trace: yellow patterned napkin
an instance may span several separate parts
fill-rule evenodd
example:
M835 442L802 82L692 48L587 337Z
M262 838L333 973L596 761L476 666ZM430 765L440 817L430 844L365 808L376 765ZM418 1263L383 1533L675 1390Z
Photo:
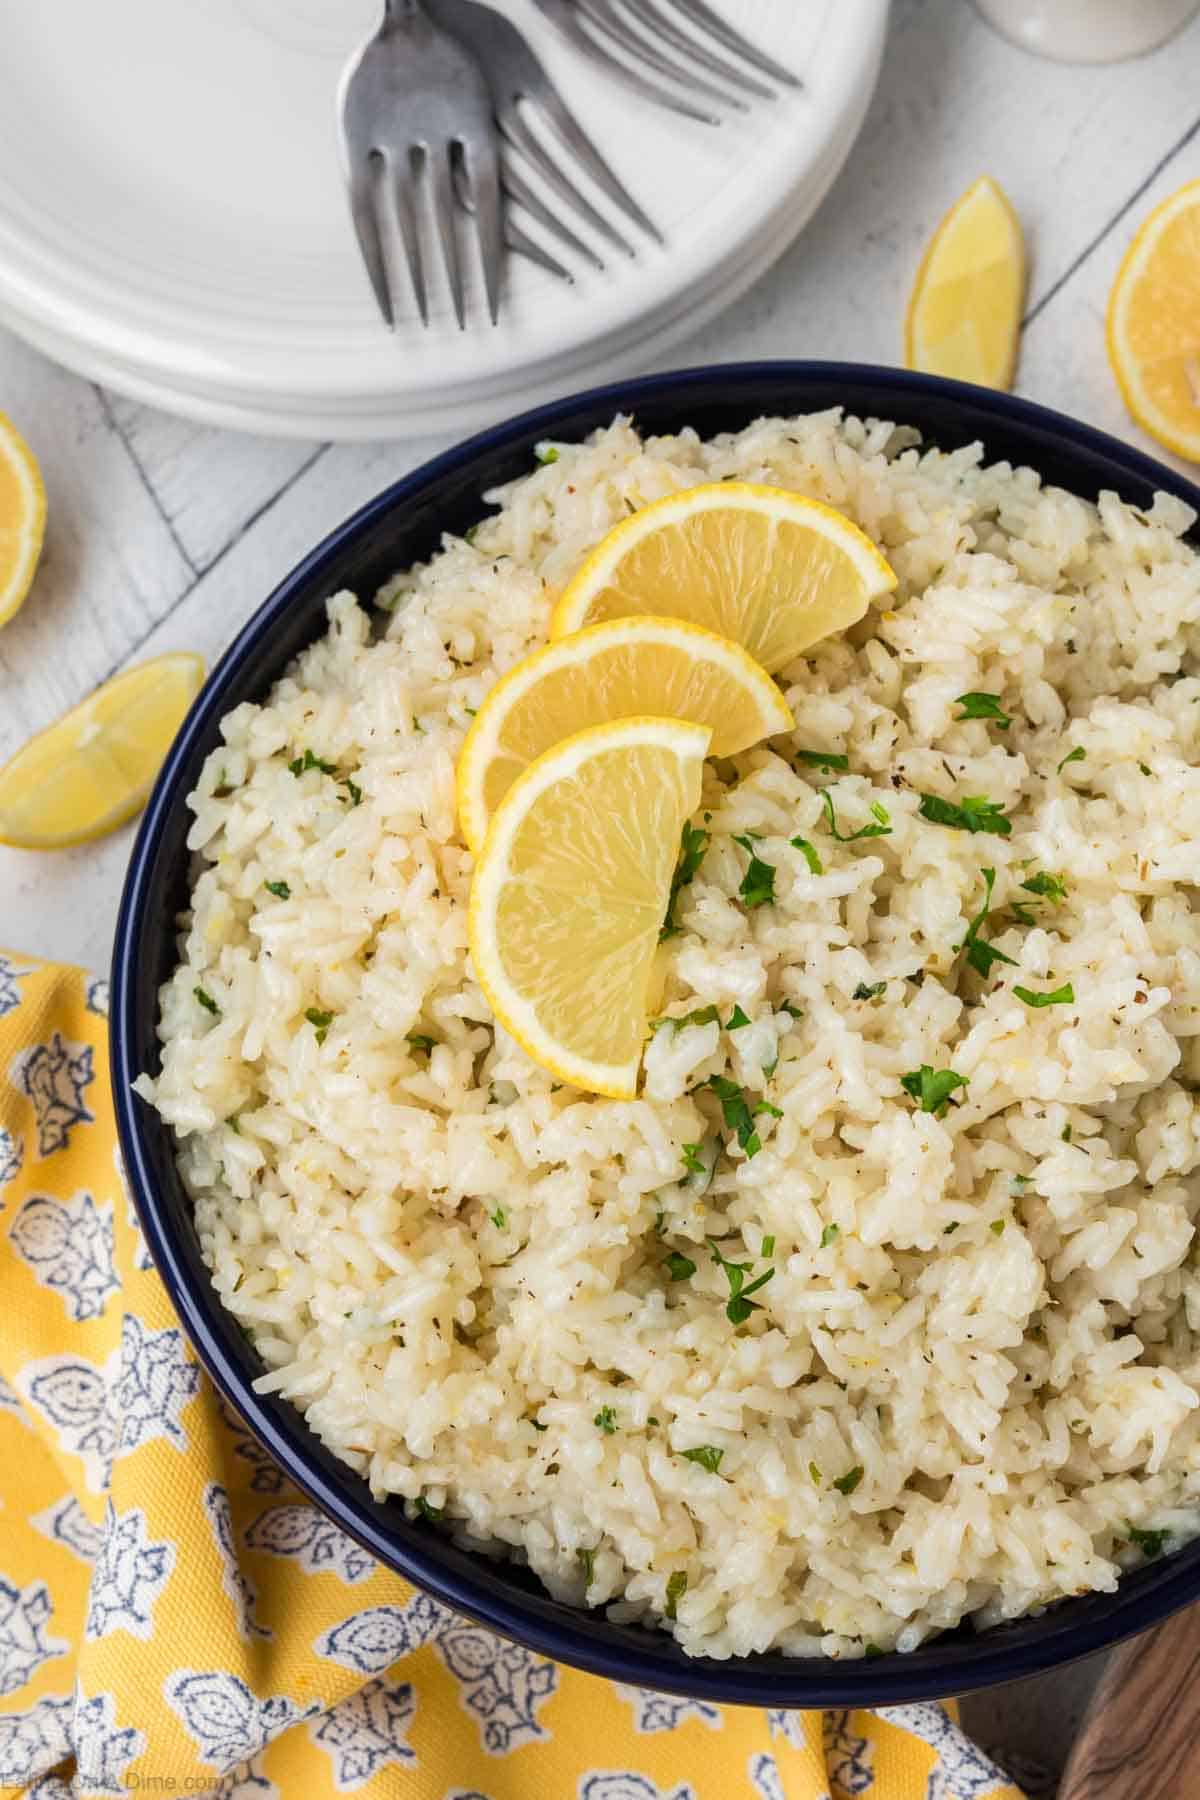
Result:
M147 1256L122 1184L107 1073L106 983L30 958L0 955L0 1792L54 1800L74 1794L218 1794L236 1800L321 1800L352 1791L374 1800L836 1800L1020 1800L1018 1792L936 1704L831 1713L718 1708L603 1681L548 1662L450 1613L382 1568L293 1489L205 1380Z

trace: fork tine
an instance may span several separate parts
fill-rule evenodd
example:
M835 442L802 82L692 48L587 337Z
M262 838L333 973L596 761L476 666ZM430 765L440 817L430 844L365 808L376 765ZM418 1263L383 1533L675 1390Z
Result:
M574 277L570 270L547 252L516 223L509 208L502 208L503 241L506 247L570 284L574 285ZM466 182L465 171L460 167L455 170L455 193L460 205L469 212L473 211L473 201ZM503 184L502 192L508 191L507 181ZM578 240L571 240L583 247Z
M494 138L487 136L462 140L462 155L472 203L471 208L479 245L486 295L492 323L498 323L503 252L503 228L499 163Z
M629 192L564 105L557 91L548 83L538 98L538 102L565 143L596 183L627 216L661 244L664 240L661 232Z
M762 72L791 87L797 88L804 85L796 75L752 44L702 0L668 0L671 5L696 25L708 31L728 48L741 56Z
M427 296L424 278L417 219L416 192L412 162L412 152L405 152L397 163L392 166L393 178L392 186L398 235L404 251L414 297L422 324L428 326L429 320Z
M504 171L504 186L511 199L518 204L546 229L556 234L566 246L589 261L598 269L603 270L606 264L592 247L568 228L549 208L510 163Z
M736 110L747 111L747 102L740 96L718 89L662 53L651 37L645 36L612 9L611 0L577 0L579 10L595 29L606 34L626 51L635 50L640 61L673 80L693 94Z
M516 107L507 110L501 122L502 129L516 148L520 149L543 177L569 206L581 214L594 228L631 257L636 254L631 246L610 223L575 186L556 160L539 143Z
M662 105L695 121L714 126L720 126L721 116L711 111L703 111L688 101L644 77L638 70L611 54L605 45L584 29L572 6L550 15L562 33L586 56L609 71L653 103Z
M569 284L574 285L575 277L567 267L559 262L530 237L514 222L510 220L506 232L507 243L513 251Z
M465 305L455 226L450 143L427 150L425 159L430 185L435 221L456 319L460 330L465 330Z
M347 184L352 218L362 256L380 312L389 328L395 327L394 312L376 209L377 159L369 157L366 161L353 163L348 173Z
M642 0L643 24L652 29L656 37L669 44L710 73L759 98L775 99L775 91L733 63L714 53L674 23L667 9L655 0ZM633 22L638 23L638 16L630 0L616 0L624 13L633 12Z

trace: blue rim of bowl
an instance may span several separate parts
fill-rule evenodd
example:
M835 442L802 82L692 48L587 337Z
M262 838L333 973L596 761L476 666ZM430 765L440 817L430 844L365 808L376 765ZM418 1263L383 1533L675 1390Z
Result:
M926 1641L916 1652L845 1662L767 1654L724 1660L685 1657L671 1638L556 1602L526 1575L460 1550L424 1522L406 1520L396 1502L374 1503L363 1481L322 1447L289 1403L253 1393L254 1362L199 1261L194 1232L160 1203L150 1153L152 1135L166 1130L130 1089L140 1061L138 1046L155 1040L137 978L146 939L156 928L153 884L163 840L226 705L233 678L292 605L377 526L443 481L500 452L523 450L590 415L590 426L665 403L731 405L729 393L746 394L745 424L777 405L812 411L836 403L837 394L871 393L874 404L847 408L900 422L930 407L976 425L951 448L982 434L989 461L996 434L1025 446L1018 459L1040 470L1064 453L1104 471L1123 495L1165 489L1200 512L1200 490L1169 468L1109 435L1029 401L899 369L849 363L775 361L678 370L598 387L534 409L467 439L389 486L326 537L273 591L221 657L186 718L154 787L134 846L119 909L112 970L111 1067L118 1131L128 1180L151 1256L182 1324L213 1384L291 1481L381 1562L439 1601L533 1651L596 1675L718 1704L806 1707L879 1706L973 1690L1058 1666L1147 1628L1200 1596L1200 1540L1122 1577L1115 1593L1080 1596L977 1635L966 1626Z

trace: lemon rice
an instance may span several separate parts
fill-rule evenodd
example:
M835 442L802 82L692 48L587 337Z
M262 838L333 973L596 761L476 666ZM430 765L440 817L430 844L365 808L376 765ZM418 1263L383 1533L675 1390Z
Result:
M1200 561L1184 540L1191 514L1165 495L1146 510L1069 495L971 449L924 448L908 428L828 414L753 422L737 435L644 437L622 420L493 496L496 514L373 597L333 599L328 628L256 703L231 712L190 798L195 875L161 1009L162 1067L138 1085L175 1129L202 1249L220 1297L254 1342L262 1377L366 1483L474 1551L518 1558L558 1599L672 1633L689 1654L864 1657L871 1648L908 1650L967 1617L979 1629L1075 1594L1108 1591L1150 1546L1169 1552L1195 1530L1200 1492L1200 1119L1195 902L1200 827ZM454 772L469 730L503 677L546 644L554 605L609 532L635 509L729 478L820 502L852 522L896 575L895 593L776 672L795 728L707 762L682 841L653 847L674 864L634 1097L599 1097L531 1059L492 1003L467 948L478 863L458 824ZM607 968L607 987L639 981L646 930L627 969ZM594 890L614 891L597 824ZM577 992L588 927L559 992ZM563 844L571 892L584 873Z

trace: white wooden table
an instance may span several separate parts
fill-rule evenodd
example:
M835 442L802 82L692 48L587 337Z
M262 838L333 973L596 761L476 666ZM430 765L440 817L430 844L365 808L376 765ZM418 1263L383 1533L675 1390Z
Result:
M1158 200L1200 172L1200 21L1149 59L1110 68L1071 68L1031 59L993 34L963 0L898 0L883 75L863 135L817 218L757 290L669 357L674 365L776 355L898 361L905 299L922 243L949 202L979 173L990 172L1004 184L1025 222L1032 254L1032 279L1018 384L1020 391L1137 441L1140 435L1124 413L1105 359L1102 318L1108 287L1133 227ZM188 647L211 661L284 573L332 526L381 487L444 445L440 442L329 447L254 439L189 425L102 392L0 333L0 405L29 437L45 472L50 517L44 561L28 604L0 636L0 759L114 671L168 649ZM102 967L106 962L132 826L95 845L47 857L0 849L0 945Z

